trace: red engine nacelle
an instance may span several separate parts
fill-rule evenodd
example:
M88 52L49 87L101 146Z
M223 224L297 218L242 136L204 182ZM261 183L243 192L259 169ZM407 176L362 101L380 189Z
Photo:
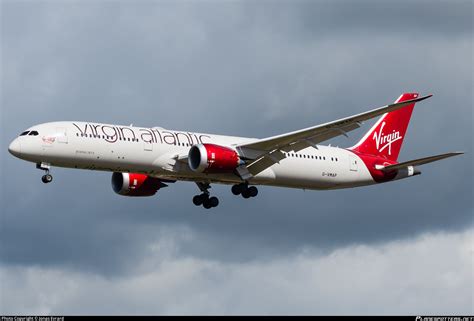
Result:
M126 173L114 172L112 176L112 187L114 191L118 194L125 196L151 196L155 194L162 187L168 186L157 178L151 177L144 174L132 173Z
M213 144L198 144L192 146L188 155L188 162L189 166L193 171L200 172L227 172L235 169L242 163L236 151L230 148L225 147Z

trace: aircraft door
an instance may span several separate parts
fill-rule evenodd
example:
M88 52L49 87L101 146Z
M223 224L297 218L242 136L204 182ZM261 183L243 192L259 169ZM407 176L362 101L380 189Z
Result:
M68 139L67 132L66 128L56 128L57 135L57 139L58 143L63 143L67 144L68 143Z
M350 155L350 171L352 171L357 172L358 170L358 160L356 156L354 155Z
M151 142L143 142L143 146L145 151L153 151L153 143Z

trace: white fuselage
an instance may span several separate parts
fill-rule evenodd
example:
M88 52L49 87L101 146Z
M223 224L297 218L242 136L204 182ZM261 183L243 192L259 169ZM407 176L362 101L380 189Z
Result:
M164 179L214 183L235 184L243 181L236 173L201 173L191 170L187 163L179 159L187 156L190 148L195 144L210 143L232 148L239 144L253 142L257 139L169 130L157 127L147 128L80 122L53 122L33 126L29 130L38 132L37 136L27 135L16 138L11 147L17 157L28 161L62 167L117 172L141 173ZM341 148L322 146L305 148L298 152L289 152L284 159L248 180L250 184L278 186L307 189L328 189L343 188L374 184L375 182L364 163L355 153Z

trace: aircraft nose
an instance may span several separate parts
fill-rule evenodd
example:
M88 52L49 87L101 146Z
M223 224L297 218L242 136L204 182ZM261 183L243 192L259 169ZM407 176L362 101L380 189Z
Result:
M17 157L19 157L21 153L21 146L20 142L16 139L12 141L8 148L8 151L13 155Z

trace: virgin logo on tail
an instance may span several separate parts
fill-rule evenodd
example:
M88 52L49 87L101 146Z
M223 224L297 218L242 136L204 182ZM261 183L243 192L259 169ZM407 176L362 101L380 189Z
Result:
M376 145L376 149L380 152L381 152L388 147L388 154L391 155L391 146L394 142L402 139L403 137L401 136L399 131L395 131L395 130L391 133L387 135L383 133L383 129L386 123L384 122L380 125L380 129L378 133L375 131L373 135L373 140L375 140Z

